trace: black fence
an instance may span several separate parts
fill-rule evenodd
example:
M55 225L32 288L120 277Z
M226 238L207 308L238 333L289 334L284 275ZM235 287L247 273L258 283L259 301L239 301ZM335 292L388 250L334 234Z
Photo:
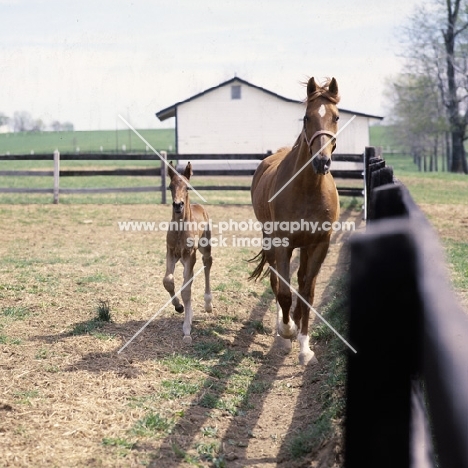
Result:
M365 234L354 237L351 243L349 340L358 353L349 355L348 364L345 457L345 468L422 468L439 466L443 468L468 467L468 317L458 303L447 278L444 256L436 234L403 185L393 178L392 171L371 147L366 150L368 199L368 226Z

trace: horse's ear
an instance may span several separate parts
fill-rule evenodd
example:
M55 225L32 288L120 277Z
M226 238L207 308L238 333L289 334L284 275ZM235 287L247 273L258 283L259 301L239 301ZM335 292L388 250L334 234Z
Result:
M192 167L190 162L189 161L185 169L184 174L188 181L190 179L191 175L193 175Z
M329 85L329 93L334 96L337 96L338 94L338 87L337 82L335 78L332 78Z
M170 161L168 166L168 173L171 179L177 174L177 172L174 166L172 161Z
M313 76L311 77L308 82L307 87L307 95L309 96L314 93L317 89L317 86Z

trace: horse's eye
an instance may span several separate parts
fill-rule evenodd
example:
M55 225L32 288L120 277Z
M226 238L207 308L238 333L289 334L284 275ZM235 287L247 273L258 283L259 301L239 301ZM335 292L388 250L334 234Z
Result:
M308 121L309 119L309 118L306 114L303 118L304 123Z
M334 120L336 121L334 122L338 122L339 120L339 116L335 116Z

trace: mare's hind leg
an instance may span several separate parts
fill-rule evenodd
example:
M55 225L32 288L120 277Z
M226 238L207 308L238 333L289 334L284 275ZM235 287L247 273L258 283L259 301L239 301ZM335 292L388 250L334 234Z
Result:
M191 301L191 292L192 282L189 281L193 278L193 270L196 260L196 252L194 251L190 255L182 258L182 262L184 266L184 283L185 287L182 289L181 294L185 310L185 317L183 325L183 331L184 335L183 340L185 344L191 344L192 340L190 335L193 317L193 311Z
M211 313L212 311L212 297L210 283L210 273L212 264L211 247L210 241L211 237L210 231L206 231L203 237L208 240L207 245L203 247L199 245L199 250L202 255L202 260L205 267L204 271L205 279L205 291L204 295L205 309L206 312Z
M178 260L171 249L167 248L166 263L166 271L165 276L163 280L163 284L172 299L172 303L174 306L176 311L181 313L185 310L183 306L175 295L174 272L176 264Z

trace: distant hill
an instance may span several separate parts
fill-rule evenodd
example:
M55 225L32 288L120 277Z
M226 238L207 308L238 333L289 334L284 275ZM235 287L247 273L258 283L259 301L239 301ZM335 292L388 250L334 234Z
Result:
M78 131L56 132L25 132L0 134L0 154L30 154L33 150L34 154L52 154L56 148L62 153L89 152L122 152L124 144L126 152L145 152L146 144L131 130ZM158 151L164 150L170 152L175 151L175 129L146 129L137 131Z

